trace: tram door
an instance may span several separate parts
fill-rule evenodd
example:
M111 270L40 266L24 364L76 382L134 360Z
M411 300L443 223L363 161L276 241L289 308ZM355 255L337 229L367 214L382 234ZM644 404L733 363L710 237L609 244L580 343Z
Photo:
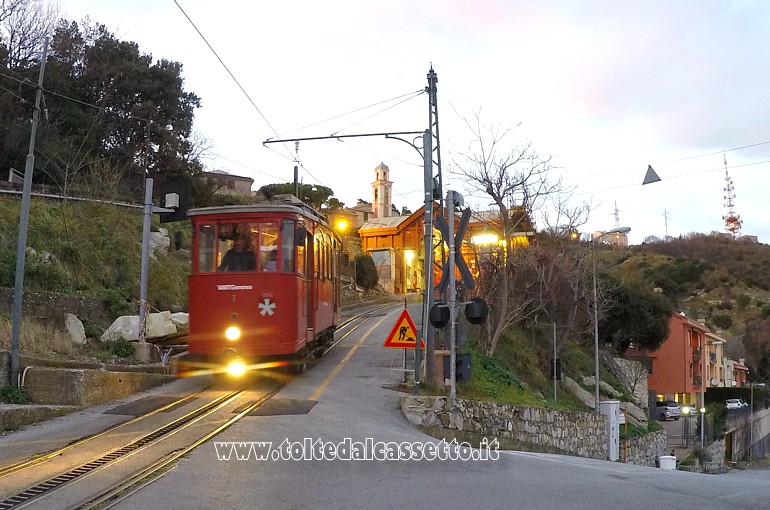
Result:
M308 283L306 305L307 303L307 311L306 338L309 343L313 338L313 329L315 321L315 309L317 300L318 284L318 255L319 243L316 242L316 236L310 233L305 237L308 241L307 254L307 274L309 278Z

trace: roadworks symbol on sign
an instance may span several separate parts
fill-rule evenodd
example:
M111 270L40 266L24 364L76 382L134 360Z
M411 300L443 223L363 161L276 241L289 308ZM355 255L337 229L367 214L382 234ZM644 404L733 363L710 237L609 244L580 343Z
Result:
M404 309L385 341L382 347L393 348L415 348L417 335L416 328L407 310ZM419 344L423 350L426 346L422 340Z

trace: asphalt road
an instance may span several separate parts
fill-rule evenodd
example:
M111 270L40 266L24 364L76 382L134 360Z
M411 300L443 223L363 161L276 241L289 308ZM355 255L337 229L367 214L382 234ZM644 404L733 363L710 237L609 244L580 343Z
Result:
M318 365L295 380L276 396L284 411L310 411L305 414L282 414L249 417L217 436L216 442L262 442L259 451L264 453L266 441L271 443L270 456L276 458L237 460L230 450L209 441L180 461L174 469L144 489L119 502L117 508L129 509L168 508L172 509L211 508L295 509L302 508L398 509L409 508L475 510L480 508L575 509L645 508L766 509L770 500L770 471L732 472L725 475L704 475L563 456L520 452L500 452L499 457L479 460L326 460L319 456L334 449L330 446L324 451L320 442L330 445L344 444L337 452L348 456L345 443L361 443L368 455L384 452L382 445L369 448L365 441L408 443L414 453L420 445L423 456L436 441L409 425L397 407L399 393L383 386L396 383L403 374L397 367L402 357L401 351L384 349L381 345L401 310L397 308L369 322L380 324L370 333L347 335ZM414 320L419 323L420 305L409 307ZM230 460L218 460L227 451L231 452ZM294 444L289 448L279 447L285 442ZM310 442L315 448L301 448Z
M633 508L766 509L770 500L770 471L757 471L746 474L704 475L555 455L520 452L502 452L497 460L462 461L458 460L254 460L217 460L217 449L212 442L197 449L173 471L120 504L118 508L252 508L256 509L337 508L371 509L432 508L464 510L481 508L576 509ZM382 386L397 382L402 373L389 369L400 360L401 352L380 347L399 311L394 309L364 341L358 336L347 337L316 367L291 384L277 397L303 400L315 395L319 403L306 415L252 417L219 437L219 441L249 441L302 443L306 440L339 443L350 437L351 442L379 441L410 442L418 444L436 441L410 426L397 408L398 393ZM346 357L346 361L320 395L318 390ZM419 321L419 305L409 308L414 320ZM300 457L306 454L295 444L293 455Z

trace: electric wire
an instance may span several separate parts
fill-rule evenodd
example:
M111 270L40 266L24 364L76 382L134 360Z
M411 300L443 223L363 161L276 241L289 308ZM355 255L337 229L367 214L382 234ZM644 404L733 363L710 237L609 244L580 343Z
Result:
M415 98L421 96L421 92L420 94L414 95L395 104L383 109L350 125L340 129L330 135L332 136L336 135L343 131L359 124L389 110L394 108Z
M31 102L21 96L10 90L0 85L0 88L12 96L13 96L19 99L22 103L27 104L32 104Z
M404 94L385 100L374 103L370 105L354 109L348 112L330 117L326 119L309 124L283 133L284 137L289 134L333 120L361 111L408 96L415 94L420 95L424 93L424 90L419 90Z
M663 165L668 164L675 163L721 154L760 146L770 144L770 141L764 141L762 142L754 143L737 147L721 150L711 152L662 162ZM582 178L590 178L626 172L636 170L635 168L627 168L623 170L616 170L586 175Z
M41 91L45 94L47 94L65 99L72 102L98 110L103 113L106 109L106 107L101 106L74 98L47 88L41 86ZM7 78L28 86L37 90L37 84L33 83L26 79L22 78L22 79L7 75L0 71L0 76ZM146 122L150 122L152 120L130 114L123 116L124 119L132 119Z
M422 163L419 164L398 158L392 156L368 149L352 143L342 138L338 138L337 140L342 143L346 144L356 149L373 154L380 156L389 160L396 161L409 165L421 168L425 165Z
M174 0L174 2L188 21L211 51L250 103L258 113L277 138L279 135L256 104L225 63L203 34L181 6L177 0ZM291 155L289 148L284 144L282 144L290 154Z

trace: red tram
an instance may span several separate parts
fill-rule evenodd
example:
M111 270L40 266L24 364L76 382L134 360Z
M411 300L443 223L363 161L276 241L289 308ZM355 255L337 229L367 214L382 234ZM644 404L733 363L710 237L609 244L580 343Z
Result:
M187 211L193 225L192 266L189 281L189 321L188 354L182 362L183 369L225 371L238 376L253 364L288 360L302 368L304 360L318 355L325 344L331 342L340 317L340 283L338 271L340 240L321 215L292 195L279 195L259 204L202 208Z

